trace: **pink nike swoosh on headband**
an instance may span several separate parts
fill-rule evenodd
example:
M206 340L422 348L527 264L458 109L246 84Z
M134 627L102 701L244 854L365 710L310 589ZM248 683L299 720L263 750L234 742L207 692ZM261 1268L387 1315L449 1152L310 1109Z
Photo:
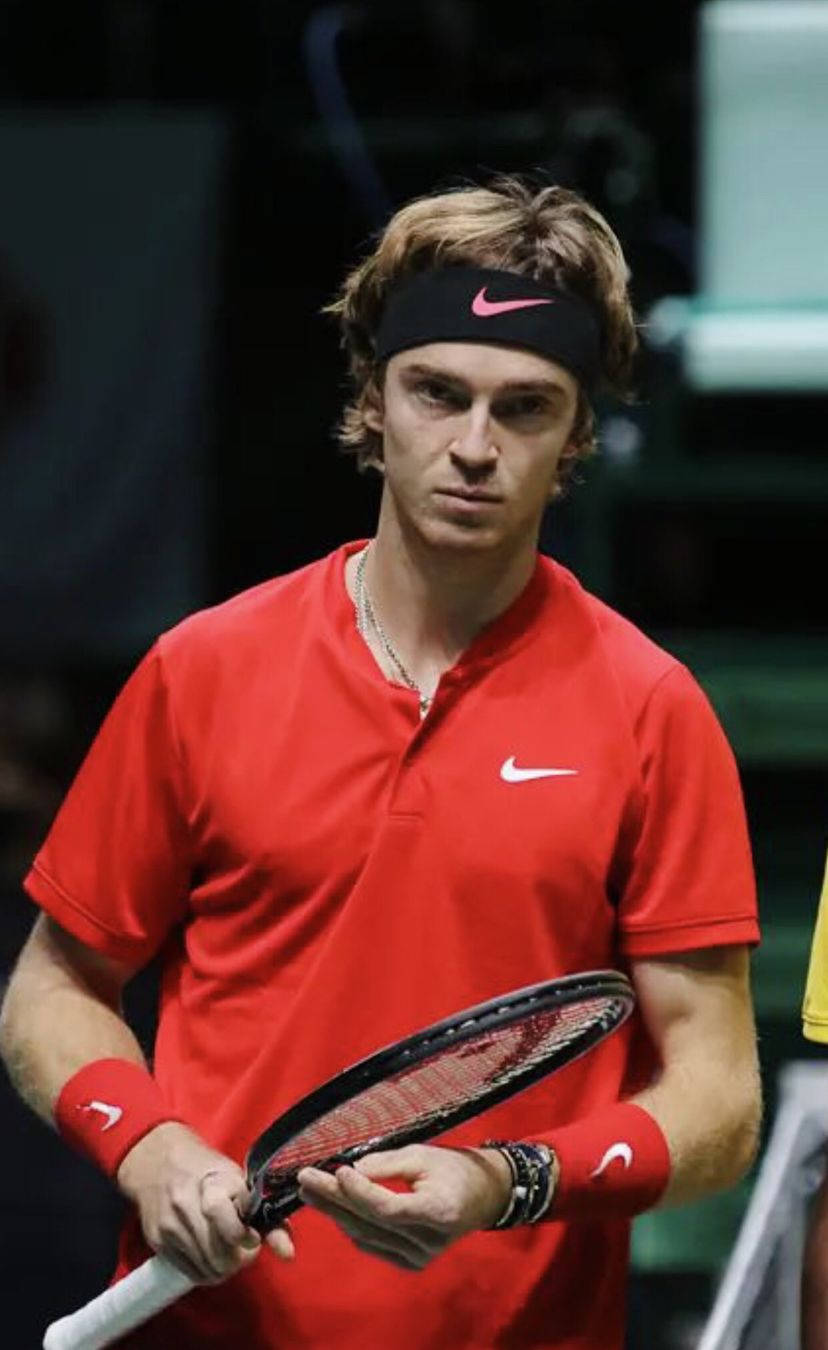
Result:
M479 317L485 318L519 309L554 303L552 299L538 298L531 298L501 301L490 301L485 297L485 285L474 298L471 304L472 313Z

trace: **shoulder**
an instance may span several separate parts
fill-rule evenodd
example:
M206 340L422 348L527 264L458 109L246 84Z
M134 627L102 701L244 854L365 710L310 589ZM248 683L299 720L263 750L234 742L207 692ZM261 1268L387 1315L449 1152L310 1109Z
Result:
M329 630L345 592L340 580L348 545L339 550L290 573L267 580L216 605L193 613L157 638L151 653L156 667L152 678L160 683L174 719L180 727L222 715L222 709L239 701L239 690L246 691L246 701L258 694L264 696L289 678L308 643Z
M633 623L585 588L567 568L546 560L553 573L556 591L561 598L565 622L570 629L580 628L588 635L590 646L597 659L606 667L630 712L636 714L645 706L656 689L679 701L700 691L692 675L678 659L649 637Z
M342 549L289 573L269 579L220 603L193 613L160 636L155 646L166 671L185 669L194 662L200 664L220 657L225 660L247 659L252 650L266 652L273 661L289 643L297 625L306 625L324 612L326 587L341 560Z

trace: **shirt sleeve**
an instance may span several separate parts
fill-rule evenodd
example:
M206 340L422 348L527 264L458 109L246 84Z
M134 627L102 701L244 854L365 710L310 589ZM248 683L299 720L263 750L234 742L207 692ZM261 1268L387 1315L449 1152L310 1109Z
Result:
M828 1044L828 867L827 863L812 942L802 1013L804 1037L813 1041Z
M623 952L630 958L759 941L754 874L741 788L734 756L706 696L685 667L678 665L659 680L648 699L635 727L640 769L640 794L634 821L626 837L616 887L620 937Z
M186 914L190 877L190 851L182 766L176 744L160 653L156 644L130 677L107 716L23 884L32 899L80 941L103 954L139 966L149 961L170 930Z

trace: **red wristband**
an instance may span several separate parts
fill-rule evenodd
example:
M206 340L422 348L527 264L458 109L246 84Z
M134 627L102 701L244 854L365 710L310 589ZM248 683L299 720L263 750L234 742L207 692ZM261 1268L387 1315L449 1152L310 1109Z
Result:
M555 1153L560 1171L548 1218L576 1219L613 1215L631 1217L652 1207L665 1190L670 1177L671 1163L667 1142L658 1124L646 1110L632 1103L621 1102L543 1136L541 1140Z
M168 1108L154 1079L147 1070L131 1062L119 1059L101 1059L86 1065L65 1083L56 1102L55 1119L59 1132L64 1139L99 1165L113 1179L121 1162L129 1150L156 1125L180 1118Z

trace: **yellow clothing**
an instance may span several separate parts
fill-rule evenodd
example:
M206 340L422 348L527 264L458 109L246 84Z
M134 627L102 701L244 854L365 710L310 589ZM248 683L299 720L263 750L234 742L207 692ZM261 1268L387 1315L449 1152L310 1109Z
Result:
M812 942L809 966L802 1012L804 1036L810 1040L828 1044L828 869L827 865Z

